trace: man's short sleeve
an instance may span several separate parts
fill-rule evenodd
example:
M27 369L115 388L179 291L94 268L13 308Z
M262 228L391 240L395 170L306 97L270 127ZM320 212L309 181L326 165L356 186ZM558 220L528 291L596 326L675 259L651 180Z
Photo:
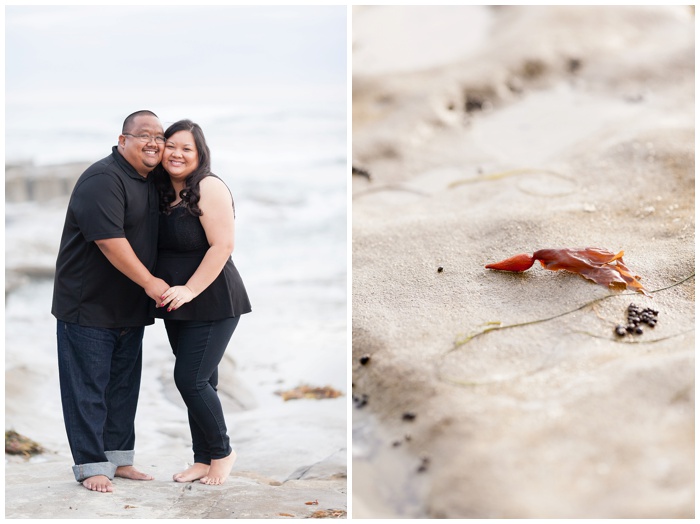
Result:
M124 224L126 197L123 185L116 175L106 173L99 173L85 179L75 188L70 205L82 234L88 242L103 239L125 237Z

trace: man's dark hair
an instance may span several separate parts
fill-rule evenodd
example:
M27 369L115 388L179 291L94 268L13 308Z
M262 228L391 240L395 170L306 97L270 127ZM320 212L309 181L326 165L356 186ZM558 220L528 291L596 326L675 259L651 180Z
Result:
M126 117L123 124L122 130L122 134L123 134L129 131L133 121L139 116L144 115L151 115L158 118L156 114L149 110L140 110L133 113Z

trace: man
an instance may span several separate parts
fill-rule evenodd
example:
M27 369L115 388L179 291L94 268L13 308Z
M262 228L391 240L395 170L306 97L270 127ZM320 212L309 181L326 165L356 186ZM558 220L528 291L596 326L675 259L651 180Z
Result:
M135 435L134 424L140 384L142 341L145 326L154 322L148 315L149 298L158 301L169 285L151 274L156 262L158 218L157 191L149 174L161 161L164 145L163 128L157 116L149 111L139 111L127 117L112 154L89 167L77 181L69 203L56 266L52 312L57 319L58 362L63 412L68 439L75 464L73 468L76 480L92 491L109 492L113 490L111 479L116 476L139 480L153 480L151 476L139 471L133 467Z

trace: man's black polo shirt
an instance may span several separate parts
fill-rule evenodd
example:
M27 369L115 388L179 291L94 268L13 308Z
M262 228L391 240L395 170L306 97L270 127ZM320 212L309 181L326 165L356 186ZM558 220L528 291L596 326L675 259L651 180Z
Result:
M59 320L91 327L114 328L141 326L152 324L148 308L150 299L142 288L128 278L111 264L95 243L96 239L127 238L137 256L149 271L154 271L157 253L158 209L157 191L151 176L143 179L114 146L111 155L89 167L81 176L74 187L69 203L56 266L52 314Z

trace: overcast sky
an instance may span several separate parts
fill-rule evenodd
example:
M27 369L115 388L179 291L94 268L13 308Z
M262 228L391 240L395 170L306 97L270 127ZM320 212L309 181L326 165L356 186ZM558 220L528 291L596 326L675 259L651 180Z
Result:
M289 85L346 83L346 6L123 6L6 6L6 90L9 95L35 90L85 90L176 86L186 88L217 85L252 86L278 82Z

